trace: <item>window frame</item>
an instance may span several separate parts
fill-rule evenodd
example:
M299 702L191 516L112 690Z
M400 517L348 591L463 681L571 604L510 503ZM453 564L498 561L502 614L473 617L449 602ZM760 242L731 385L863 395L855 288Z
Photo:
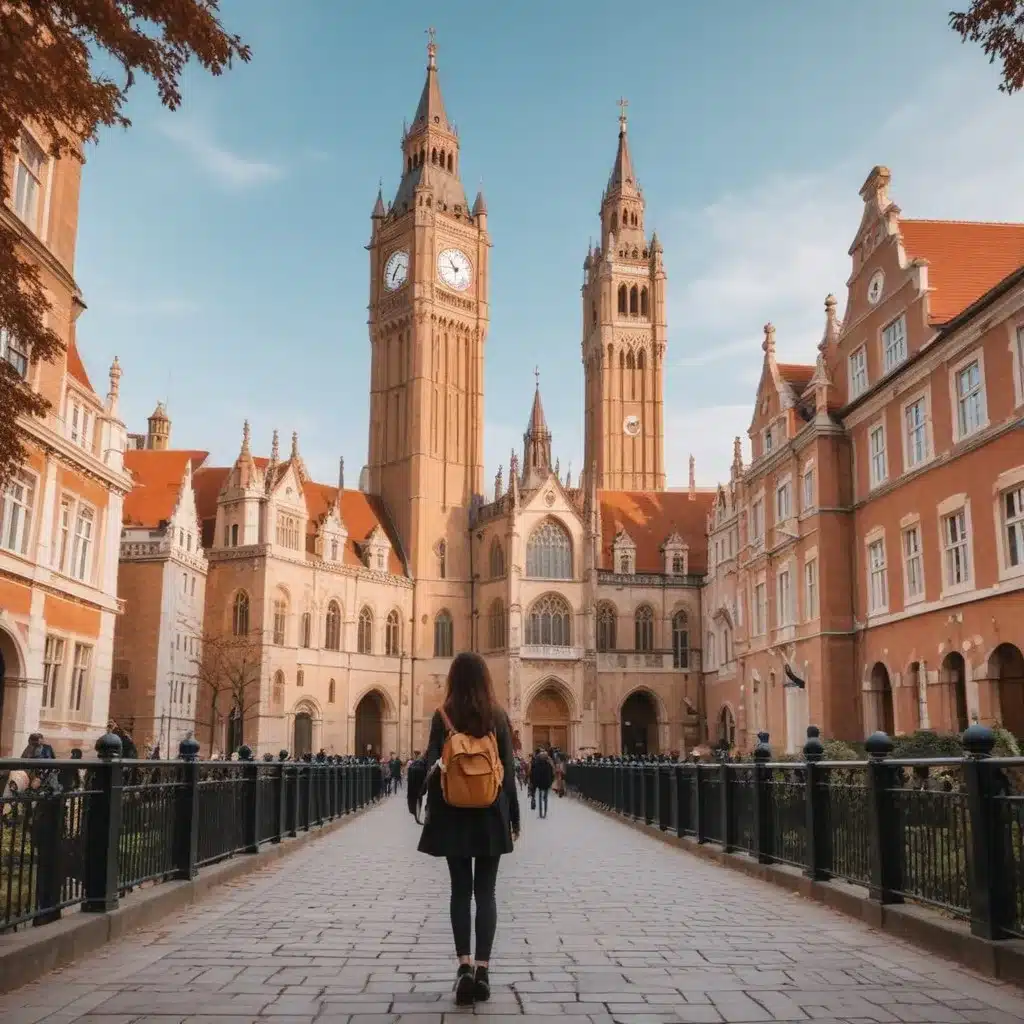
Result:
M906 607L923 602L925 597L924 553L923 534L920 516L915 515L904 519L900 524L900 544L904 605ZM908 539L912 536L916 536L916 549L912 552L908 551ZM911 576L917 577L918 589L912 593L911 586ZM916 562L916 569L912 574L910 568L912 562Z
M801 487L801 512L809 512L817 507L817 498L815 464L813 460L804 464L800 471ZM810 486L810 499L808 502L808 482Z
M867 345L862 343L847 356L849 399L851 401L859 397L869 389L870 385L867 356ZM863 376L863 386L857 388L856 383L861 376Z
M27 347L23 347L12 332L5 328L0 328L0 361L5 362L14 369L22 379L27 379L29 368L31 364L31 356Z
M27 130L22 128L18 141L11 183L10 201L13 212L37 237L43 237L42 222L46 199L46 174L48 166L47 152ZM19 190L24 178L22 172L34 186L31 196L32 210L20 209ZM34 147L38 152L39 158L38 170L34 171L26 154L27 147ZM28 155L35 157L34 152Z
M805 557L803 565L804 599L804 622L812 622L820 618L820 601L818 575L818 558L816 549L813 554L809 554Z
M888 481L887 435L884 417L874 421L868 426L867 435L868 444L869 490L873 490ZM875 437L880 437L880 450L875 450Z
M942 598L967 592L974 589L975 563L973 548L974 533L969 500L965 494L952 496L937 506L937 525L939 542L941 581L940 594ZM950 582L949 569L951 564L949 558L954 546L947 544L947 522L962 514L963 537L956 547L961 547L965 551L966 572L963 579L958 582Z
M982 346L977 346L949 368L949 383L951 407L951 419L954 443L958 444L984 431L989 425L984 355ZM961 398L959 384L959 379L975 362L978 366L978 381L977 390L980 406L980 418L978 424L968 431L961 423Z
M902 312L883 326L880 333L883 371L886 375L905 363L908 357L908 343L906 319L906 312ZM887 335L897 324L902 325L898 337L902 347L902 354L897 358L890 359L890 348Z
M886 614L889 610L888 566L886 538L883 530L877 529L867 533L864 542L867 579L867 613L869 617ZM880 551L880 560L876 562L874 555Z
M926 466L931 460L933 448L932 437L932 421L930 403L930 390L926 388L909 397L900 407L903 463L905 473ZM923 406L923 417L920 427L923 438L923 456L915 462L911 458L912 447L908 416L909 410L919 405Z
M26 467L21 467L13 472L0 491L0 551L22 558L31 558L36 524L36 511L39 500L39 475ZM27 492L27 503L17 499L11 503L24 513L20 516L20 527L13 524L13 514L8 518L10 491L17 481ZM16 530L18 543L14 546L7 544L7 538L13 528Z

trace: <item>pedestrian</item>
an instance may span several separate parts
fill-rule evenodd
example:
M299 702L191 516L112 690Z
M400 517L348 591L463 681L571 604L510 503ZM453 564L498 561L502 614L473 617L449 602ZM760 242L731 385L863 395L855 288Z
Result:
M457 1006L486 1001L490 997L489 964L497 922L496 883L500 856L511 853L520 830L520 814L514 775L512 736L508 717L497 703L486 662L476 653L464 652L456 656L449 670L444 704L433 714L425 763L431 767L427 782L426 820L418 846L420 853L446 858L451 881L450 916L458 965L454 989ZM475 898L475 956L471 956L471 898ZM409 803L413 811L413 786L409 786Z
M565 796L565 776L566 768L565 757L559 752L557 752L554 761L554 772L555 776L554 781L553 788L560 799Z
M392 778L389 763L381 756L379 764L383 786L383 794L388 797L391 793Z
M531 763L530 778L536 799L536 805L539 818L544 819L547 815L549 793L555 778L555 772L550 758L544 748L539 748L536 753Z
M389 768L392 788L395 793L399 792L401 788L402 776L402 763L395 753L391 751L389 763Z

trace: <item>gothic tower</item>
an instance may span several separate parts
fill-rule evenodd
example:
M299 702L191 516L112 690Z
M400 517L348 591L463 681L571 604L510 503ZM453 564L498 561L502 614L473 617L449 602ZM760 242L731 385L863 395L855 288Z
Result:
M628 490L661 490L665 488L663 401L663 365L667 336L663 250L655 232L648 241L644 228L645 199L635 177L628 144L625 102L621 100L617 156L602 199L600 245L588 251L584 264L582 353L585 375L585 467L589 473L596 466L597 489Z
M442 600L464 590L470 577L466 541L470 503L483 492L483 355L489 319L487 210L481 192L470 209L460 177L460 144L457 130L446 113L437 74L436 47L431 31L425 84L411 125L407 125L402 142L402 174L395 197L386 210L380 192L371 217L369 325L371 349L371 391L367 488L386 502L416 581L434 581L427 590ZM456 647L469 642L461 633L456 608L449 608L456 621Z

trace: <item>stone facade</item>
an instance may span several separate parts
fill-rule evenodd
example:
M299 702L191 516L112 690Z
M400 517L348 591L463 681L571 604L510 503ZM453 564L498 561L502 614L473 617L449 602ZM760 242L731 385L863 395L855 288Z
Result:
M777 363L773 327L765 330L764 365L750 430L753 462L743 467L738 445L729 483L719 488L708 522L710 571L704 593L706 692L711 738L722 736L750 749L758 729L769 730L774 744L795 751L812 721L830 736L858 740L878 728L901 734L921 728L959 732L975 719L1024 735L1024 449L1019 441L1024 409L1024 225L904 220L889 196L890 171L878 166L860 191L865 207L850 250L852 265L842 322L833 296L827 297L824 333L813 366Z

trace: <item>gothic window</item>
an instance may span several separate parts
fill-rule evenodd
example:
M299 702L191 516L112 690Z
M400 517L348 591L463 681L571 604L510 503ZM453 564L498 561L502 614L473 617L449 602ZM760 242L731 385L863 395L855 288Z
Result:
M673 657L673 668L687 669L689 665L688 624L687 616L684 611L679 611L673 616L672 623Z
M334 679L330 679L328 687L328 703L335 704L336 696L336 684Z
M239 529L237 524L233 524L231 527L231 547L237 547L238 543Z
M612 216L610 226L611 233L615 234L618 230L618 218L617 213L613 213Z
M526 625L526 645L566 647L571 646L571 611L568 604L560 595L548 594L539 599L530 610Z
M431 160L432 164L437 164L437 152L436 148L432 149L431 156Z
M422 147L419 152L419 165L422 166L425 161L426 154L425 147Z
M385 641L385 653L389 656L398 656L400 651L400 618L398 610L396 609L390 612L386 620Z
M447 169L449 172L453 172L453 154L449 152L447 159Z
M623 314L627 313L627 297L628 293L626 284L621 284L618 290L618 304L617 308L619 313Z
M436 616L434 622L434 657L452 658L453 650L453 623L451 615L447 610L442 610Z
M639 294L637 286L635 285L630 289L629 298L629 311L631 315L636 315L639 311Z
M654 614L650 606L645 605L638 608L634 616L635 636L635 647L637 651L649 652L654 650Z
M626 368L630 370L635 369L635 355L631 349L626 355Z
M623 227L628 226L629 222L629 215L628 211L624 208L622 212L622 221Z
M572 556L571 541L565 528L552 519L547 519L531 533L527 546L526 573L527 578L558 579L572 579Z
M490 606L489 615L489 649L495 651L504 649L506 645L505 613L503 603L500 599L495 599Z
M296 675L296 686L300 688L304 687L304 670L298 669Z
M625 368L625 357L624 352L620 350L619 355L619 367L621 371Z
M492 541L489 554L489 560L490 578L495 579L503 577L506 571L503 547L498 539L494 538Z
M285 632L287 609L287 602L282 598L276 598L273 603L273 644L277 646L284 646L285 642Z
M735 744L735 737L736 725L732 710L728 705L722 707L719 718L719 741L731 749Z
M282 671L278 670L273 676L272 699L274 706L278 708L283 707L285 691L285 678Z
M643 371L645 363L644 355L644 351L641 349L637 354L637 369Z
M439 578L443 580L446 579L446 543L442 540L438 546L438 566Z
M611 603L605 602L598 607L597 628L597 650L602 651L612 651L616 649L616 637L617 615L615 607Z
M311 613L306 612L302 614L300 633L300 646L304 648L311 648Z
M645 317L649 315L649 293L647 287L641 288L640 297L640 314Z
M244 636L248 634L250 629L249 598L245 591L239 591L236 595L233 605L232 632L236 636Z
M360 612L358 621L357 642L357 649L359 654L371 654L373 646L372 640L373 628L373 615L370 609L364 606Z
M332 600L328 606L325 621L325 634L324 647L328 650L339 651L341 639L341 609L337 602Z

